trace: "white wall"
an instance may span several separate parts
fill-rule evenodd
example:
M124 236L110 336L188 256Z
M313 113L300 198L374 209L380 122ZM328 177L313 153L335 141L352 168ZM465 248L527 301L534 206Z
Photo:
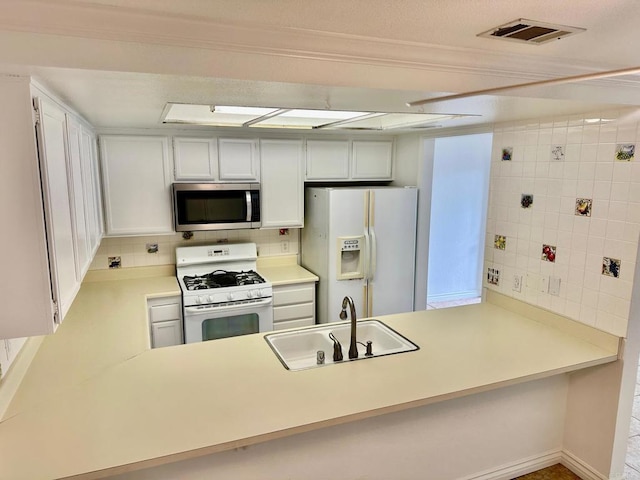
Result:
M235 479L293 479L324 480L328 478L382 480L435 480L492 478L506 480L558 462L561 448L567 387L567 376L558 376L391 414L301 434L265 443L112 477L116 480L174 480L200 480L204 478ZM341 395L347 400L348 392L336 392Z
M427 288L428 301L440 301L464 298L479 297L481 293L486 217L488 197L492 134L479 134L440 138L435 139L435 146L433 170L433 183L431 197L431 217L429 239L428 281Z
M429 241L429 229L431 213L431 194L433 167L433 159L435 140L416 135L404 135L396 138L396 155L393 185L414 185L418 187L418 201L417 218L414 305L415 310L426 310L427 296L428 249Z
M485 274L489 267L500 270L500 285L485 284L486 287L620 336L626 335L640 230L640 160L626 161L615 161L616 144L635 144L638 137L637 122L617 120L619 112L596 112L590 115L499 125L494 130L490 195L485 254ZM550 276L560 277L560 294L556 296L540 292L540 279ZM619 279L602 274L603 256L621 260ZM593 200L591 217L576 216L575 211L577 197ZM557 248L555 262L542 260L543 243ZM521 194L534 195L533 207L526 209L520 206ZM522 275L524 282L521 293L512 289L513 275ZM551 149L560 145L565 151L563 160L552 160ZM506 236L506 250L494 248L495 235ZM501 161L502 148L513 148L512 161ZM590 124L589 118L604 118L611 121Z

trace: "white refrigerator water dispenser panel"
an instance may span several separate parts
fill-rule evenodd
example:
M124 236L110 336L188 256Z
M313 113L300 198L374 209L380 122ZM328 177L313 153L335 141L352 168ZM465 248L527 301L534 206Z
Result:
M337 250L338 254L337 263L337 280L364 279L363 261L364 251L364 236L350 236L346 237L337 237Z

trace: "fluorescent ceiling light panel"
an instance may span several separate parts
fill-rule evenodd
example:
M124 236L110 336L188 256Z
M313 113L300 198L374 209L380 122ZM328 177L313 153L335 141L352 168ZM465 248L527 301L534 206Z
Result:
M327 129L336 130L343 129L380 130L410 128L416 128L431 123L459 117L467 115L396 113L299 109L289 109L254 107L197 105L191 104L167 103L160 121L164 123L195 124L226 127L304 129Z
M240 127L246 122L275 111L278 110L273 108L220 106L168 103L163 114L162 123L169 123L192 124L220 126L235 126Z

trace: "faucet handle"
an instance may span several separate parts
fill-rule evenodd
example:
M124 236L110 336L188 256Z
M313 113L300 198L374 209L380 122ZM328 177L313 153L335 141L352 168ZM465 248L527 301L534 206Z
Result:
M329 332L329 338L334 342L333 349L334 347L333 356L333 361L335 362L344 360L343 359L342 346L333 333L332 331L330 334Z

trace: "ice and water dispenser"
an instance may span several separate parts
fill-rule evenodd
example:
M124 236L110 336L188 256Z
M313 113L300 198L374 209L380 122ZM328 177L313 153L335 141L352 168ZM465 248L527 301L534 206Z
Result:
M337 242L338 242L337 249L338 253L337 278L339 280L360 279L364 278L364 236L350 236L348 237L338 237Z

